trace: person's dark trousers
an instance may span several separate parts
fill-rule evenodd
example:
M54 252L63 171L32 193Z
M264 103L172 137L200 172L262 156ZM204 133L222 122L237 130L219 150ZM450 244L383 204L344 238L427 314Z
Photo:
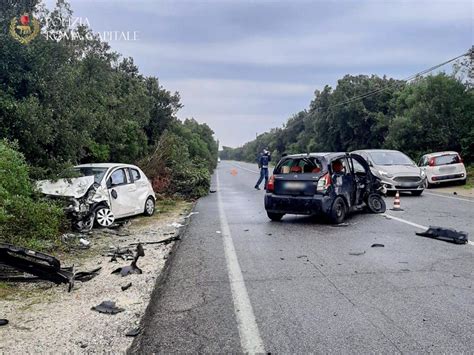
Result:
M256 184L255 187L255 188L259 188L259 186L264 179L265 179L265 183L264 188L266 189L268 181L268 168L261 168L260 171L260 175L259 179Z

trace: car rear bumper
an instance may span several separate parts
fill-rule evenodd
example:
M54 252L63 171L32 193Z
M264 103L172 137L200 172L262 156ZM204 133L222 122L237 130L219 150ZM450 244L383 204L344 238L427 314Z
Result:
M323 213L329 213L333 200L330 196L322 195L317 194L313 196L302 196L280 195L276 195L272 193L267 193L265 196L265 208L268 212L290 214L298 214L311 215Z
M455 174L430 176L428 177L428 181L432 184L453 181L461 181L466 179L466 174L464 173L457 173Z

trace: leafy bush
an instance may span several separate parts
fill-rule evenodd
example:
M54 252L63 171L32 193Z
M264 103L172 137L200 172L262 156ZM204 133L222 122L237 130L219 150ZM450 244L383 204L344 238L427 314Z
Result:
M43 200L34 193L34 189L29 178L28 167L22 154L17 151L17 145L5 141L0 141L0 173L2 177L0 181L0 242L5 242L37 249L43 249L57 243L64 221L64 214L61 208L52 202Z
M193 143L167 130L161 137L153 154L147 159L140 163L144 171L151 180L156 193L167 195L175 195L186 198L198 198L208 194L210 185L210 181L209 160L203 159L197 157L191 158L188 145Z

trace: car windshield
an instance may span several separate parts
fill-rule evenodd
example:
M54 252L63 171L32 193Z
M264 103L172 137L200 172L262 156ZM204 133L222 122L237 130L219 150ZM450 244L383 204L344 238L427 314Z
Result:
M400 152L396 151L379 151L377 152L373 152L369 153L372 160L375 165L415 165L407 156Z
M75 176L75 177L94 176L94 180L96 183L100 183L104 176L107 170L107 168L92 167L76 167L72 170Z

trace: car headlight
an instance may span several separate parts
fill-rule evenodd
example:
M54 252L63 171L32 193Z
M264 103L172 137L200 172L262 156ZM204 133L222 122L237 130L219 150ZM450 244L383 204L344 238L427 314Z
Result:
M382 170L378 170L378 173L381 174L379 175L383 177L392 178L393 176L393 175L387 172Z

